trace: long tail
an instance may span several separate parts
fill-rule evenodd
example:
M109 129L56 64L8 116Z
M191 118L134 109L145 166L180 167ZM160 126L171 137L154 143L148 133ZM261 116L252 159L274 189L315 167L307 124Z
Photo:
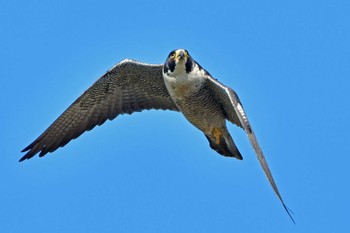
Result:
M205 135L209 142L211 148L223 156L234 157L240 160L244 159L236 146L227 130L220 129L218 128L214 128L214 129L211 134L212 135Z

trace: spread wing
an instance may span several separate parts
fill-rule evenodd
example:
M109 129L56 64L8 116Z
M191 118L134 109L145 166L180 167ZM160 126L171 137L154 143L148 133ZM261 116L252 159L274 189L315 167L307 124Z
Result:
M262 168L270 183L274 191L282 203L285 209L292 220L295 224L294 219L293 219L289 210L285 204L280 194L272 175L264 155L258 142L254 132L252 129L238 96L232 89L222 84L218 81L208 75L207 82L208 86L211 88L213 93L223 106L224 110L229 121L244 129L248 136L250 142L254 150Z
M19 160L22 161L28 159L40 152L40 157L65 145L70 141L78 137L84 132L92 129L97 125L103 124L107 119L111 120L115 118L120 114L138 112L147 109L158 109L179 111L170 97L163 81L162 70L163 65L153 65L141 63L131 60L124 60L116 65L107 72L88 89L54 121L48 129L43 133L33 142L21 152L28 152Z

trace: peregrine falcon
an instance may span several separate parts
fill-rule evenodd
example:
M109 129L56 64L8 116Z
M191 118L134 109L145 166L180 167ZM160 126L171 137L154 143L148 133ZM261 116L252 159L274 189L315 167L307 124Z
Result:
M208 141L211 148L221 155L236 158L242 161L242 156L234 142L226 126L226 120L242 128L247 134L250 142L263 169L274 191L282 203L290 218L294 221L278 190L267 163L241 103L235 91L216 80L191 57L186 49L176 49L169 54L164 64L147 64L128 59L122 61L110 69L89 88L58 117L41 135L22 151L27 153L19 160L31 159L37 152L41 157L63 146L83 133L92 129L97 125L102 125L107 119L111 120L122 114L130 114L148 109L158 109L178 111L182 113L190 123L203 132Z

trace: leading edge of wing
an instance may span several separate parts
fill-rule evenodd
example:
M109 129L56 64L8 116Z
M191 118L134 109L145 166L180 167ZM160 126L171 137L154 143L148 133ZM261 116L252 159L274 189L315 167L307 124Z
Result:
M269 167L262 150L260 146L253 130L246 115L242 105L239 99L238 100L238 96L232 89L228 88L225 88L233 104L236 113L242 125L248 136L250 142L253 148L261 166L273 189L276 194L281 202L283 206L290 218L293 222L295 225L295 221L291 214L291 212L286 205L281 195L275 182Z
M225 92L229 99L229 103L226 101L222 101L221 104L226 105L231 105L229 106L224 106L226 111L230 109L235 112L236 117L228 118L231 122L236 124L244 129L248 136L248 138L253 148L261 166L273 189L275 193L278 197L282 204L284 208L293 222L295 223L290 211L284 202L278 189L273 177L261 148L258 142L254 132L244 110L240 100L238 96L235 91L228 87L222 84L218 81L211 77L208 77L208 80L212 83L211 87L216 86L216 91L220 91ZM235 122L238 117L239 123Z
M109 70L79 97L35 140L21 152L28 152L19 160L22 161L28 159L39 153L40 157L65 145L70 141L78 137L84 132L92 129L97 125L103 124L107 119L111 120L124 113L130 114L136 112L148 109L178 110L167 91L163 80L162 71L162 65L156 65L143 63L128 59L118 63Z

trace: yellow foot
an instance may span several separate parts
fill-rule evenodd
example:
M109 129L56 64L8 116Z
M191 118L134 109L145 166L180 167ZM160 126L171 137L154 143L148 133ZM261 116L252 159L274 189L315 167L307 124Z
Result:
M213 127L212 134L215 138L215 140L216 144L220 144L220 139L222 135L222 133L220 129L215 127L214 129Z

